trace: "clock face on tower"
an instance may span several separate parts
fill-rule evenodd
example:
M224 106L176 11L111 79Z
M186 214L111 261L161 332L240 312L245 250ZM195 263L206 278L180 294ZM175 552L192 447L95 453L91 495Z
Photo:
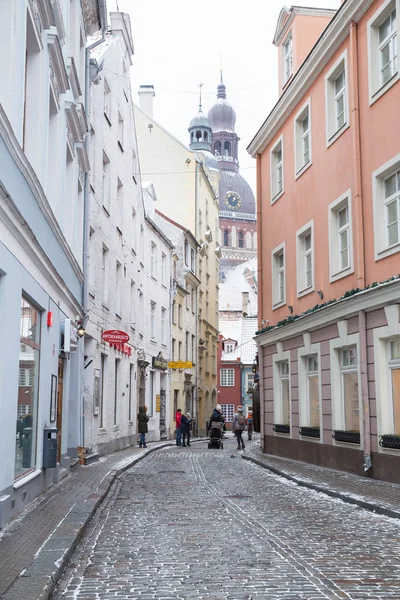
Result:
M241 200L240 196L236 192L230 191L228 191L225 196L225 205L231 210L237 210L240 208L241 204Z

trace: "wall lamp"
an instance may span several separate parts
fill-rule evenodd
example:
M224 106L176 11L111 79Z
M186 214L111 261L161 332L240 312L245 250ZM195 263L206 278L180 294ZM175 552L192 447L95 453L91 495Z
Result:
M288 305L288 309L291 314L293 313L293 307L292 305Z
M317 293L321 300L322 299L323 299L324 296L322 290L317 290Z

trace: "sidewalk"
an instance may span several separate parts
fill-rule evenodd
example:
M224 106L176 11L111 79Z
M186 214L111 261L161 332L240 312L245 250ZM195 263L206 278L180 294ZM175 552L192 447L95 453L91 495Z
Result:
M0 533L0 597L6 600L44 600L49 598L76 545L97 508L105 497L116 477L150 453L160 448L173 445L172 441L149 443L146 450L133 447L102 457L98 461L86 466L77 465L69 475L33 501L12 521Z
M382 481L314 465L262 453L258 444L252 442L247 445L246 451L242 454L242 458L249 460L262 467L295 482L300 485L342 500L349 503L356 504L363 508L394 518L400 518L400 485Z

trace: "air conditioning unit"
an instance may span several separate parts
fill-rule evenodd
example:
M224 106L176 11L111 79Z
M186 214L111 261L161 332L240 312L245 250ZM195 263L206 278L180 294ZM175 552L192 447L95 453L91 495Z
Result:
M76 352L78 345L78 336L77 329L71 320L67 318L61 323L60 334L60 351L64 353Z

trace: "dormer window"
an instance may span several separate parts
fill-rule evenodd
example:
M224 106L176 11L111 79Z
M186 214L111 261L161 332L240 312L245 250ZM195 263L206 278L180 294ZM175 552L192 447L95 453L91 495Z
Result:
M283 46L283 56L284 78L284 85L289 80L293 73L293 61L292 40L292 36L290 33L288 37Z
M224 343L224 352L227 353L232 353L235 349L236 345L235 342L231 341Z

